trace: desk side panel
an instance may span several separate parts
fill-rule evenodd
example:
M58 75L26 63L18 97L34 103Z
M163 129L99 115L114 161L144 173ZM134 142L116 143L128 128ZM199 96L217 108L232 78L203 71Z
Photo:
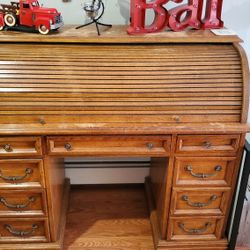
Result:
M64 188L65 178L64 163L63 158L54 158L45 156L44 160L46 184L47 197L48 201L49 220L51 236L52 242L59 240L61 228L60 227L60 223L63 209L63 202Z

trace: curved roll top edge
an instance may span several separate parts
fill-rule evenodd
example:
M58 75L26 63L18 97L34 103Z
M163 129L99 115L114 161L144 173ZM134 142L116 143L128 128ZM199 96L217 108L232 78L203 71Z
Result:
M241 60L243 76L243 92L242 107L242 111L241 122L246 124L248 115L249 107L249 92L250 82L249 65L246 53L242 46L240 44L236 43L234 43L234 46L238 52L240 56Z

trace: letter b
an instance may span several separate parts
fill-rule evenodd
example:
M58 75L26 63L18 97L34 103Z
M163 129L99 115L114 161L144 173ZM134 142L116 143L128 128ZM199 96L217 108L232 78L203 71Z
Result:
M131 22L130 26L127 30L128 33L131 34L150 33L157 32L162 30L167 26L168 22L168 11L162 6L165 4L170 0L155 0L154 2L146 3L146 0L131 0ZM153 9L155 14L154 20L152 24L148 26L145 26L145 20L146 10L149 9Z

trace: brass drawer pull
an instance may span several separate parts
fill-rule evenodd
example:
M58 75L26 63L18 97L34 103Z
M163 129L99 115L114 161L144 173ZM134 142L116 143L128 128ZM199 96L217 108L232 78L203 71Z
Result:
M211 142L207 141L206 140L203 144L203 145L206 149L210 149L212 146Z
M192 207L196 207L200 208L208 206L219 197L215 196L217 195L212 195L207 203L193 202L190 201L188 196L187 195L183 195L182 198L182 200L187 202L188 205Z
M30 196L28 199L28 201L24 204L12 204L8 203L4 197L0 197L0 202L5 206L8 208L13 209L23 209L28 207L31 203L35 202L36 198L34 196Z
M193 169L191 165L189 165L185 167L185 171L191 172L189 173L194 177L204 179L216 176L218 171L219 173L222 169L223 168L219 165L214 168L215 172L215 173L206 174L204 173L195 173L194 174Z
M152 143L146 143L147 148L150 150L154 148L154 144Z
M0 171L0 178L1 178L6 181L11 181L13 182L22 180L29 176L29 175L33 173L33 170L30 168L26 168L25 171L25 175L21 176L3 176L1 170Z
M207 222L204 226L204 227L197 229L188 229L186 228L184 223L178 223L178 226L185 232L189 234L200 234L206 232L208 228L212 225L211 223Z
M5 144L3 147L3 149L7 152L12 152L13 150L12 146L9 144Z
M65 143L64 147L67 151L71 151L72 149L72 145L69 143Z
M7 224L6 225L5 223L4 228L9 231L12 235L21 237L26 236L30 236L35 230L39 228L38 225L34 224L32 225L32 229L28 231L17 230L12 227L11 225Z

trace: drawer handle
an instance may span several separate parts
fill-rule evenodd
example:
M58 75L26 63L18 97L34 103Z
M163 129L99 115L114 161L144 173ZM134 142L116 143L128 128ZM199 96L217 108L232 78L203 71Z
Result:
M67 151L71 151L72 149L72 145L69 143L65 143L64 147Z
M26 168L25 173L25 175L21 176L3 176L1 170L0 171L0 178L1 178L6 181L11 181L13 182L22 180L29 176L29 175L33 173L33 170L30 168Z
M5 144L3 147L3 149L7 152L12 152L13 150L12 146L9 144Z
M8 208L13 209L23 209L28 207L31 203L35 202L36 198L34 196L30 196L28 199L28 201L24 204L12 204L8 203L4 197L0 197L0 202L5 206Z
M200 234L206 232L208 228L212 225L211 223L207 222L204 226L204 227L197 229L187 229L184 224L185 223L178 223L178 226L185 232L189 234Z
M12 235L21 237L26 236L28 236L32 234L35 230L39 228L37 224L33 224L32 227L32 229L28 231L17 230L12 227L11 225L7 224L6 225L5 223L4 228L9 231Z
M190 172L190 174L194 177L204 179L216 176L218 171L219 173L222 169L223 168L219 165L214 168L215 172L215 173L206 174L204 173L194 173L191 165L189 165L185 167L185 170L189 172Z
M203 145L206 149L210 149L212 146L211 142L207 141L206 140L203 144Z
M150 150L152 150L154 148L154 144L152 143L146 143L147 148Z
M182 198L182 200L187 202L188 205L192 207L196 207L200 208L208 206L219 197L215 196L217 195L212 195L207 203L193 202L190 201L188 196L187 195L183 195Z

